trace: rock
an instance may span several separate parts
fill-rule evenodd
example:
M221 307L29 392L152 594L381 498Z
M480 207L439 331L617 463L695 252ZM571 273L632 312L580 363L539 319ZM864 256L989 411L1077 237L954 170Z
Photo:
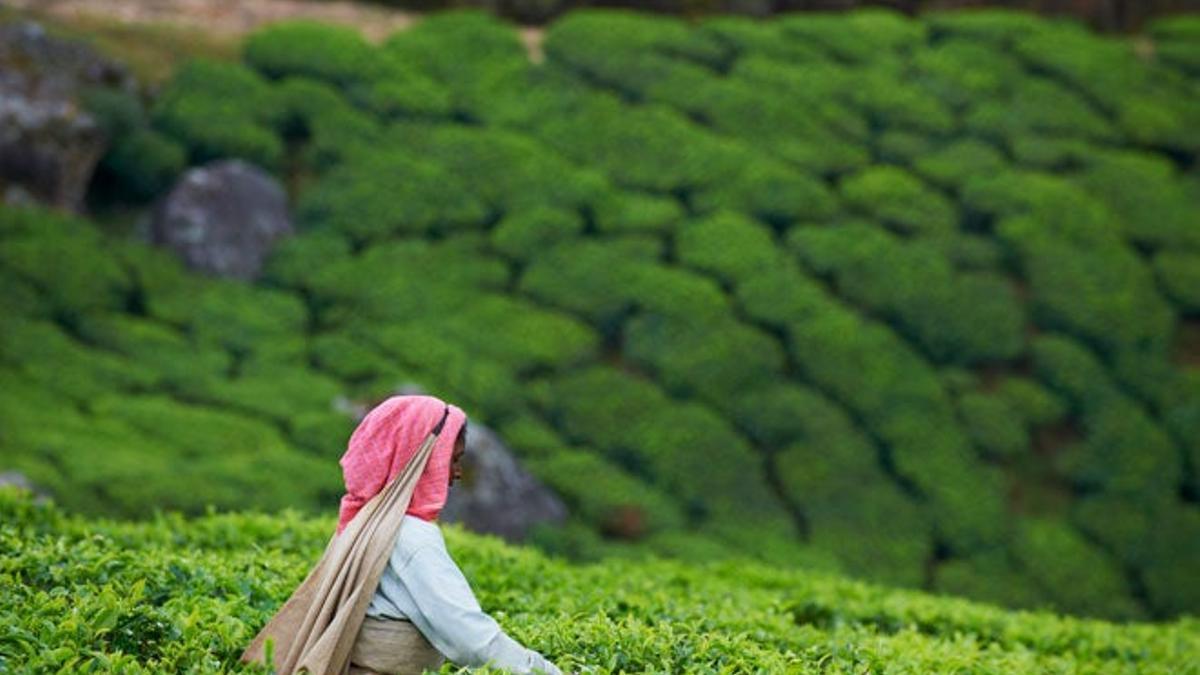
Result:
M50 37L38 23L27 21L0 25L0 191L7 200L13 186L19 186L39 201L64 209L80 212L94 168L107 147L107 139L94 117L81 107L80 98L86 88L98 86L136 92L136 83L124 67L101 56L85 45Z
M240 159L215 161L186 171L159 204L150 227L151 240L176 252L190 268L215 276L251 281L258 277L264 261L275 241L294 232L288 212L286 194L279 182L266 172Z
M463 478L451 488L448 500L439 519L449 522L461 522L472 531L497 535L511 542L520 542L526 539L534 525L541 523L560 524L567 518L567 508L557 496L523 468L512 454L492 431L478 424L468 423L466 454L463 461Z
M9 486L13 486L31 492L35 496L34 503L44 503L49 499L48 495L39 489L23 474L17 471L5 471L0 473L0 487Z

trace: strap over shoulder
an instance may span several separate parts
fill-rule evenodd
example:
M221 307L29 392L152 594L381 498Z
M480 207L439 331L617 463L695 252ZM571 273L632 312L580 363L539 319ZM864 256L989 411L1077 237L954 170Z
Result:
M425 468L449 411L448 406L440 422L422 443L413 459L391 483L366 503L340 533L334 535L318 562L279 610L259 632L241 656L241 662L266 664L265 646L268 639L273 642L273 665L276 672L285 675L306 671L315 675L345 675L349 668L351 650L400 529L417 483Z

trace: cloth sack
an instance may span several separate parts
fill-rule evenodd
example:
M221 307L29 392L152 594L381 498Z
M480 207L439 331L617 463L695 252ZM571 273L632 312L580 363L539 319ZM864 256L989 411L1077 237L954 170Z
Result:
M280 675L291 675L303 671L316 675L348 675L352 650L364 621L365 615L397 538L405 513L442 429L441 423L426 437L413 457L393 481L367 502L329 543L320 560L274 616L259 632L241 656L241 662L266 664L265 644L268 638L274 641L273 659L275 671Z
M446 659L428 640L411 621L369 616L365 618L351 653L350 675L419 675L427 670L438 670Z

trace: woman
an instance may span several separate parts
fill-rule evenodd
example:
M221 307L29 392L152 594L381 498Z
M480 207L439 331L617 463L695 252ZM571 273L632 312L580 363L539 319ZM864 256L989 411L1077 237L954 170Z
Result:
M425 669L438 669L447 658L462 667L488 664L520 674L542 672L561 675L561 671L537 652L523 647L504 632L493 618L483 612L462 572L447 551L437 520L452 484L461 479L461 462L466 450L466 417L461 409L430 395L393 396L371 410L354 431L341 462L347 492L341 502L338 533L353 519L358 510L399 474L431 431L441 431L415 488L391 553L351 652L351 673L418 673Z

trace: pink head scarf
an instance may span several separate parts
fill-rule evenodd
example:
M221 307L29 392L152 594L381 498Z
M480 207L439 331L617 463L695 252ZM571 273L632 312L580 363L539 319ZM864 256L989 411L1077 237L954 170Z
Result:
M349 439L348 448L338 463L342 466L346 491L340 502L338 533L350 522L362 506L393 480L416 453L420 445L445 414L445 421L426 466L415 488L411 502L406 512L427 521L434 521L447 500L453 448L458 434L466 423L466 415L461 409L436 397L424 395L399 395L390 397L372 409L361 421Z

